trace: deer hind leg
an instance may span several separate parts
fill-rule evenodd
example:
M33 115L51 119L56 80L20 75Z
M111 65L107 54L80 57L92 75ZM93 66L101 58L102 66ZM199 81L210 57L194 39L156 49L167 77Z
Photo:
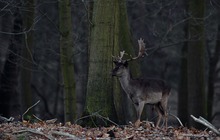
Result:
M163 115L165 120L165 128L167 129L168 116L167 109L168 96L164 96L166 97L163 97L160 103L161 110L163 111Z
M158 119L156 123L156 127L159 127L159 125L161 121L161 119L163 115L161 111L160 104L161 103L159 103L155 105L155 111L156 111L158 115Z
M143 102L139 102L141 103L135 104L135 108L137 113L137 119L135 123L135 127L139 127L140 125L141 114L142 114L145 103Z

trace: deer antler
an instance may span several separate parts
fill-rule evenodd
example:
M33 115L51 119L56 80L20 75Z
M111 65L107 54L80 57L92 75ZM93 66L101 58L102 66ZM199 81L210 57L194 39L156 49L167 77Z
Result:
M113 55L111 56L115 59L112 61L122 62L122 59L125 53L125 51L120 51L120 56L113 56Z
M132 57L132 56L126 53L124 52L126 51L121 51L120 54L120 56L111 56L116 60L112 60L118 62L122 62L122 57L123 59L124 54L129 55L131 58L124 61L129 61L139 59L137 58L143 57L148 54L146 52L144 40L141 38L138 40L139 47L139 51L137 56L136 57Z
M139 47L139 51L138 56L137 56L131 59L133 59L133 60L137 59L141 57L144 57L144 55L147 55L145 48L145 44L143 39L141 37L138 41Z
M145 57L143 56L147 55L147 52L146 52L144 40L141 38L138 40L139 47L139 51L137 56L136 57L132 57L126 61L128 61L135 60L141 57ZM131 56L131 55L130 54L130 56Z

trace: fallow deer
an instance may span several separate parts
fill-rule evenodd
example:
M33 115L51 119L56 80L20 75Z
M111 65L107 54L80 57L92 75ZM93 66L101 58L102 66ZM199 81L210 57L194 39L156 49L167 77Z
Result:
M137 127L139 126L141 122L140 120L143 109L145 104L151 104L155 106L155 109L158 114L158 119L156 125L158 128L162 117L165 118L165 124L167 129L167 106L169 95L171 89L163 80L157 79L134 79L131 74L128 67L128 62L134 60L138 59L147 55L145 47L145 44L143 39L139 39L138 41L139 47L139 52L137 56L135 58L130 55L130 58L126 60L122 59L125 54L128 55L125 51L121 51L119 56L115 57L114 55L113 58L113 62L115 63L115 67L112 71L112 76L116 76L119 79L121 86L133 103L135 107L137 115L137 119L135 123L136 128Z

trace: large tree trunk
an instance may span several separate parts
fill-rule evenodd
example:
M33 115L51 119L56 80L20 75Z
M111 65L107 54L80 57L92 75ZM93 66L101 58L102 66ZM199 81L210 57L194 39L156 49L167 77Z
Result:
M188 102L188 115L201 116L206 117L206 111L205 90L205 60L204 62L205 56L205 52L204 31L204 21L202 20L204 17L204 0L193 0L189 1L189 12L193 18L189 21L189 33L188 31L189 36L194 37L198 36L198 40L189 42L188 51ZM189 121L189 125L192 126L197 126L198 123L196 123L193 121Z
M76 100L75 85L74 72L73 53L73 47L72 32L71 13L71 4L70 0L60 0L59 3L59 19L60 37L60 48L61 56L60 54L61 60L61 69L63 78L64 88L64 104L65 104L64 108L65 114L64 113L65 119L65 121L69 121L73 122L76 118Z
M86 112L90 114L97 112L104 117L108 117L110 120L117 121L115 108L114 106L112 88L113 88L112 79L110 72L112 68L112 55L114 43L115 27L115 22L114 18L116 10L116 1L108 0L94 0L93 16L92 23L95 25L91 29L91 44L89 52L89 67L88 80L87 89L86 108ZM96 124L106 124L106 122L101 119L97 119Z

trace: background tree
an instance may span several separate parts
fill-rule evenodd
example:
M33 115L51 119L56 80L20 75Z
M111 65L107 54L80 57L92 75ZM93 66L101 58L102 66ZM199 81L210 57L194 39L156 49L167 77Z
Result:
M11 39L12 35L6 33L11 33L13 30L14 20L12 19L14 19L12 14L6 11L2 11L0 14L1 14L0 19L0 31L1 29L0 38L0 59L0 68L1 72L0 77L1 78L0 81L1 81L0 84L0 103L2 107L0 109L0 113L8 116L9 114L9 107L8 103L9 103L8 95L2 91L4 87L4 82L7 82L3 79L4 74L6 74L2 71L5 71L5 64L8 57L8 48L11 43ZM1 8L2 8L6 5L4 3L0 3ZM6 16L3 16L4 15Z
M64 101L65 121L74 121L76 118L76 101L75 84L74 73L73 54L73 48L72 31L71 12L71 4L70 0L62 0L60 1L59 2L59 18L60 38L60 45L61 69L63 78L64 94Z
M33 42L33 37L34 33L33 29L34 27L35 7L34 0L29 0L31 1L24 1L24 2L23 6L28 10L22 13L23 19L23 29L27 32L24 32L23 37L23 41L24 47L22 47L22 53L21 66L22 64L21 73L21 84L22 102L22 110L24 111L33 104L33 95L31 89L32 67L34 62L33 57L33 53L32 51L34 43ZM31 110L27 113L32 114L32 110Z
M214 52L212 52L210 48L206 49L208 50L209 60L209 64L208 81L208 86L207 103L207 117L209 121L212 121L216 114L213 114L213 107L215 91L215 84L218 78L217 79L218 72L217 67L218 69L217 65L219 61L220 57L220 20L218 19L217 31L216 40L216 45L214 49ZM218 8L216 17L217 16L220 14L220 10Z
M88 18L88 14L92 12L87 10L89 8L87 8L91 1L86 1L89 2L78 0L74 0L76 1L70 1L73 3L71 4L72 10L72 18L73 30L74 50L74 65L75 75L76 92L77 112L77 118L81 117L84 111L86 98L86 94L87 88L86 89L87 84L88 72L88 47L89 29L89 25L91 25L90 21Z
M191 0L192 1L188 1L189 11L192 17L193 18L189 20L188 32L188 36L196 37L199 38L195 41L190 41L188 44L188 54L187 69L188 75L187 73L188 85L187 83L188 89L188 115L201 116L206 117L206 113L205 82L205 41L204 36L205 38L204 29L204 18L205 6L204 8L205 1ZM189 125L191 126L195 126L198 124L193 121L189 121Z
M188 75L187 77L188 72L187 69L188 71L187 65L188 67L187 55L188 57L188 42L185 42L183 46L182 45L181 56L181 57L180 76L179 86L178 103L178 115L180 119L183 123L185 126L188 122L188 107L184 104L188 102ZM188 38L188 21L186 21L186 23L184 25L185 38ZM188 5L186 0L183 5L184 5L185 8L188 8Z
M0 91L1 96L0 101L0 114L6 117L8 117L12 116L17 117L20 115L21 111L21 104L18 91L17 89L18 83L18 79L19 63L20 57L19 57L21 53L20 51L22 47L22 35L21 37L20 33L22 30L22 23L21 12L19 8L16 8L14 12L12 23L13 26L12 33L8 32L8 30L4 33L7 34L11 34L11 36L8 46L9 44L7 51L6 60L4 64L2 74L1 72Z
M178 115L180 119L184 124L185 126L188 122L188 107L186 107L185 103L189 102L188 101L188 78L187 73L188 75L187 69L188 71L187 67L188 63L187 55L188 43L185 43L184 47L182 49L181 67L181 73L179 89L178 102Z

